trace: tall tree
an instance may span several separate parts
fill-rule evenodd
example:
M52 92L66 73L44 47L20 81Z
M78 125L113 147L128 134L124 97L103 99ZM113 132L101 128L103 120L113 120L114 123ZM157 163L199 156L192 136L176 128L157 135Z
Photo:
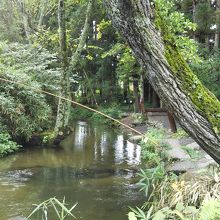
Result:
M79 42L76 50L73 54L70 62L68 62L66 34L65 5L65 0L58 0L58 15L59 33L60 51L62 72L60 82L60 96L64 97L68 99L71 99L70 83L70 76L74 73L76 66L79 61L82 52L86 42L88 35L89 24L91 19L91 16L92 8L94 0L91 0L88 2L87 9L86 17L83 30L80 36ZM68 125L69 120L70 108L71 107L70 103L64 100L60 99L59 100L57 115L56 124L55 128L55 132L59 133L64 131Z
M60 51L61 69L60 90L60 96L70 99L71 98L70 93L70 82L68 69L69 63L68 64L67 48L66 33L65 14L65 7L64 0L58 0L58 17L59 33ZM70 105L69 102L65 101L66 100L59 99L55 129L56 133L57 132L63 131L68 124L69 118Z
M174 114L183 128L199 143L201 147L220 164L220 104L216 97L207 90L189 68L179 51L174 38L170 32L170 28L166 22L166 11L160 11L161 4L166 5L166 1L160 0L156 1L153 8L150 0L104 0L106 9L112 20L115 26L125 38L132 49L137 59L141 65L148 73L147 78L169 111Z

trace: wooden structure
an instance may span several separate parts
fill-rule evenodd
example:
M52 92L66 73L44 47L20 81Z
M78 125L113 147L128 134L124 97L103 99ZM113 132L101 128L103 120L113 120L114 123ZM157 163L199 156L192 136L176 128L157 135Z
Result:
M177 128L175 120L171 113L167 111L167 110L162 107L162 104L158 96L152 87L148 82L146 79L144 82L144 99L140 101L140 108L142 113L164 113L168 118L170 128L172 132L176 132L177 130ZM145 108L144 103L146 102L153 106L152 108Z
M145 113L150 113L148 112L153 113L165 113L167 115L171 131L175 133L176 131L177 133L177 128L175 120L171 113L166 110L162 108L147 108L146 110L145 108Z

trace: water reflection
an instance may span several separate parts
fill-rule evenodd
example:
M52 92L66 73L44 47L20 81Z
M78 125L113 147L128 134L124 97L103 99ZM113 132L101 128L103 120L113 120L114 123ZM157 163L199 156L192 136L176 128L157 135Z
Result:
M106 219L123 220L127 219L128 206L140 202L141 196L135 184L136 171L140 162L140 147L127 141L126 137L109 128L99 126L95 126L84 122L80 122L75 125L73 133L62 142L62 147L58 148L46 148L36 147L29 149L10 157L0 160L0 219L5 220L16 216L27 215L32 207L32 203L37 203L54 196L61 199L65 196L69 204L79 203L76 213L77 217L87 220L101 220Z
M102 163L107 161L107 164L111 163L114 164L123 164L136 165L140 164L141 159L140 156L140 146L130 143L124 135L117 135L113 132L109 132L108 130L91 126L90 124L82 123L82 121L76 129L75 128L74 134L64 141L63 144L64 148L66 145L70 146L73 142L74 148L74 154L85 152L86 156L94 156L91 158L85 158L88 163L89 160L92 164L94 162L97 163ZM92 153L88 154L88 151Z

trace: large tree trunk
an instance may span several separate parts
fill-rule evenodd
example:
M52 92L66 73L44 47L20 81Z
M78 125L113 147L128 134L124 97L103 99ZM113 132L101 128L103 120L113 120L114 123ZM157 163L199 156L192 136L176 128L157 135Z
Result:
M209 52L210 48L210 43L209 39L209 35L208 33L205 37L205 47Z
M154 13L149 0L104 0L106 9L112 20L115 26L125 38L132 49L141 66L145 69L150 83L170 112L175 115L182 127L197 141L199 145L220 164L220 104L216 97L208 91L191 71L176 47L173 39L169 39L168 29L163 22L163 18L159 17L156 29L154 17L158 13Z

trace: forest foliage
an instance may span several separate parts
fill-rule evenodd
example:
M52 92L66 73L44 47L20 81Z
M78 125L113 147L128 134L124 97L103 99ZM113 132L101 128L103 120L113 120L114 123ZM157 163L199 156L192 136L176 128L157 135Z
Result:
M22 1L18 2L1 0L0 13L1 18L0 23L1 30L0 39L0 74L2 78L27 84L32 88L36 88L58 94L60 89L61 63L59 40L59 31L57 13L58 2L54 0L28 1ZM138 103L138 99L144 95L146 106L157 106L157 101L152 99L148 94L151 90L143 76L143 72L125 41L113 27L111 22L107 17L101 1L95 1L90 22L88 36L79 61L74 71L70 73L70 84L71 92L77 101L92 106L111 105L116 102L120 106L126 105L128 110L131 104ZM217 2L197 1L195 11L192 11L192 1L186 0L180 2L172 1L157 0L163 16L167 23L174 38L184 57L198 77L218 98L220 97L219 74L220 65L218 61L220 56L215 39L218 29L218 11ZM3 133L7 133L15 142L22 143L28 140L33 134L53 128L55 124L58 100L35 92L29 88L1 81L1 107L0 116ZM72 1L66 0L65 22L68 59L71 58L77 47L86 17L87 1ZM136 105L135 111L140 111L139 106ZM212 28L216 22L216 28Z
M92 1L80 0L65 0L64 19L59 23L57 10L63 1L53 0L26 0L16 1L0 0L0 119L0 157L15 152L31 139L33 135L54 129L60 102L55 98L36 91L43 90L57 95L62 94L61 90L63 86L62 77L68 75L68 84L71 99L99 110L115 118L121 118L124 111L141 112L140 100L144 99L145 107L160 107L160 100L145 77L145 73L138 63L128 45L109 20L103 7L101 0ZM142 219L219 219L219 196L209 189L213 187L219 193L219 183L216 179L219 175L219 170L211 173L208 180L203 176L196 182L184 181L173 175L169 176L165 171L164 166L169 159L164 152L168 146L161 140L164 134L163 130L155 128L149 131L142 143L142 159L148 161L148 168L140 172L141 179L139 185L146 195L146 202L142 208L133 209L129 215L131 220ZM156 20L157 27L162 32L168 33L166 40L172 45L175 41L175 46L179 49L186 62L204 85L220 99L220 53L219 49L220 19L219 0L194 0L154 0L152 4L159 8L161 19ZM79 58L74 66L71 67L74 55L81 41L88 10L88 2L94 2L85 41L82 46ZM91 119L111 124L98 115L80 109L72 105L70 119ZM166 30L161 29L161 20L166 24ZM61 43L65 43L65 51L61 51ZM67 68L63 65L63 58L66 58ZM61 36L61 22L63 26L63 40ZM210 196L210 200L206 202L206 196ZM198 191L202 195L198 197Z

